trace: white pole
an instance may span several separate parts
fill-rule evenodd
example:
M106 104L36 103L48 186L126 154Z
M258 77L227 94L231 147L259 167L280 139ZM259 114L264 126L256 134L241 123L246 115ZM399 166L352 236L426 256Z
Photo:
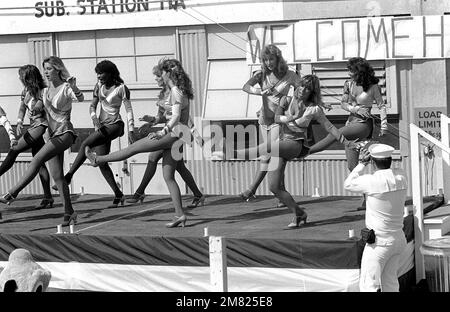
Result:
M450 175L450 154L442 152L442 162L444 182L443 185L444 191L443 196L444 194L444 203L449 203L450 195L450 183L446 183L445 179L447 179ZM450 119L445 114L441 114L441 141L446 147L450 147L449 136L449 127Z
M209 236L209 248L210 270L210 280L212 287L212 291L223 292L228 292L227 277L227 270L226 241L224 237Z
M419 132L418 127L413 124L410 124L411 150L411 170L412 192L414 220L414 239L415 259L416 283L425 278L424 259L420 251L420 247L423 242L423 200L420 164L420 151Z
M420 250L420 248L423 243L424 238L423 227L423 198L420 161L420 145L419 136L423 137L442 150L444 178L445 180L449 173L449 160L448 158L450 153L449 142L449 134L448 132L450 119L441 114L441 141L440 141L413 124L410 124L411 152L412 197L413 201L414 217L415 256L416 281L418 282L425 278L424 258ZM449 197L450 187L446 181L444 180L444 196Z

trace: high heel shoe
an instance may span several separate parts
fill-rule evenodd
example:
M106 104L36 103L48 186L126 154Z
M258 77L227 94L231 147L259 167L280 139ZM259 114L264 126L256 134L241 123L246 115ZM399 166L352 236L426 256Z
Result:
M123 207L125 199L124 195L123 195L119 197L115 197L112 204L107 207L108 208L117 208L119 204L120 203Z
M180 217L176 216L174 217L174 221L166 224L166 227L170 228L177 227L180 223L182 227L185 227L185 222L186 224L187 219L186 215L184 215Z
M126 200L127 203L131 203L134 204L140 201L140 204L142 204L145 197L145 194L134 193L133 197L130 198Z
M277 209L278 208L286 207L286 205L280 201L279 201L277 205Z
M305 212L300 216L294 216L292 222L286 227L290 229L299 228L301 221L302 223L302 220L305 225L307 222L307 213Z
M64 218L63 221L62 226L68 226L73 222L74 226L77 222L77 212L73 212L72 214L64 214Z
M85 154L88 159L89 159L90 163L87 164L94 167L96 167L98 166L97 160L97 156L95 152L91 151L91 150L89 146L86 146L85 149Z
M255 199L256 197L256 196L253 191L249 190L247 190L243 192L238 195L243 199L243 200L248 201L251 199Z
M54 203L54 199L52 198L43 198L41 202L38 206L35 207L35 209L43 209L47 208L47 205L50 208L52 208Z
M194 197L194 198L191 204L186 207L188 208L196 208L198 206L204 206L205 198L207 198L203 195L199 197Z
M10 205L10 203L14 201L17 198L13 197L9 192L7 193L1 197L0 198L0 203L4 203L5 204Z

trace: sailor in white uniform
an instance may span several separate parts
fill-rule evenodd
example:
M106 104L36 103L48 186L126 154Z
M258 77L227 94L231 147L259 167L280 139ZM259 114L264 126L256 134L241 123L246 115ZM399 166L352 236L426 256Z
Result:
M376 238L374 243L365 245L361 262L360 291L367 292L372 291L395 292L399 291L398 275L399 261L407 243L403 229L403 217L407 188L407 180L403 171L399 169L391 169L393 147L383 144L373 144L368 149L361 152L360 162L353 170L344 182L344 188L349 191L365 193L367 197L367 204L365 222L367 228L374 230ZM361 175L362 171L369 162L373 164L374 173Z

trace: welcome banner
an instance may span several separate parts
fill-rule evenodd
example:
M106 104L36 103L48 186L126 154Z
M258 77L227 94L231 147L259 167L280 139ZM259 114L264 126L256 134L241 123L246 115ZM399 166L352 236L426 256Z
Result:
M446 58L450 57L450 15L441 16L422 16L380 17L310 20L281 24L254 24L249 27L247 33L247 64L258 64L261 50L266 44L275 44L281 49L286 60L290 63L299 63L345 61L351 57L358 56L371 60L384 59L423 59Z

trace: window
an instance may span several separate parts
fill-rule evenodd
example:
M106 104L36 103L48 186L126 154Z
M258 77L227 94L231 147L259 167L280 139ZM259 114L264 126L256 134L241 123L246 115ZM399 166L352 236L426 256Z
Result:
M166 28L150 29L146 28L142 29L128 29L57 33L56 46L59 55L64 61L69 70L73 72L78 78L78 84L92 88L96 82L96 76L94 70L96 64L104 59L108 59L115 63L127 85L131 86L140 87L150 85L157 86L151 74L153 66L164 56L170 57L174 57L175 53L175 42L172 29Z
M16 122L20 100L20 95L23 89L23 86L18 77L18 71L19 67L30 62L29 57L28 40L27 35L14 35L8 36L4 35L0 37L0 49L4 57L0 58L0 105L5 112L11 124L15 124ZM5 130L0 125L0 152L2 153L9 152L10 144L9 138Z
M247 65L245 59L228 59L226 60L218 60L208 61L207 74L206 94L203 111L203 119L210 120L233 120L256 119L256 113L262 103L259 97L250 95L242 91L242 87L249 78L254 68Z

